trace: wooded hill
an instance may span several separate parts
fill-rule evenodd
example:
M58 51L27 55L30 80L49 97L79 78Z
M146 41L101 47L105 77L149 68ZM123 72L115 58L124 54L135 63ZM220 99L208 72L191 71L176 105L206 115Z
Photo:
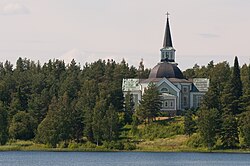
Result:
M86 141L99 145L105 144L111 142L118 142L122 140L134 140L133 135L137 136L138 125L146 123L148 126L154 123L155 117L161 116L159 110L160 106L158 93L155 86L151 83L145 94L141 103L135 111L134 104L130 95L123 97L122 88L122 78L147 78L150 70L144 68L142 61L138 68L128 65L124 60L119 63L112 60L99 60L95 62L86 64L82 67L73 60L69 65L60 60L52 60L42 65L28 59L19 58L16 63L15 69L9 61L0 64L0 141L1 145L5 144L9 141L18 140L31 140L35 142L45 144L51 147L56 147L62 142L67 146L70 142L83 143ZM213 64L213 60L206 66L199 67L197 64L194 67L183 72L186 78L205 77L210 79L210 88L204 99L203 105L199 110L189 111L185 118L185 133L191 136L194 132L198 132L205 146L214 147L216 141L223 141L223 147L228 148L250 145L250 117L249 113L250 109L250 65L243 65L240 69L237 59L232 69L227 62ZM129 129L132 134L132 138L124 136L124 126L131 125ZM239 137L243 138L243 143L239 145Z

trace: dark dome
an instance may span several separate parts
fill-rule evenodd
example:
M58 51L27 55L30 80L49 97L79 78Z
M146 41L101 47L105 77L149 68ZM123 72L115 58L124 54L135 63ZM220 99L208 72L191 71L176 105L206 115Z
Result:
M173 64L166 62L162 62L160 63L159 63L152 69L150 73L149 78L175 78L184 79L184 77L181 71L177 66L177 64Z

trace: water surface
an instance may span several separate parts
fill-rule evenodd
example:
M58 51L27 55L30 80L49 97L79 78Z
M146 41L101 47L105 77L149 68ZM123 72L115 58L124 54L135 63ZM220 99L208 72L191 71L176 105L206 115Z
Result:
M0 166L250 166L250 154L219 153L167 153L135 152L0 152Z

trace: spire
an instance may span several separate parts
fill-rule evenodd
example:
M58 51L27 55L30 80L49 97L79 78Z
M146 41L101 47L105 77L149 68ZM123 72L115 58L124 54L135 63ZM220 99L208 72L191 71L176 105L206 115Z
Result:
M169 21L169 13L165 14L167 15L167 20L164 39L163 46L163 47L164 48L160 49L161 53L161 62L164 62L175 63L175 49L173 47L171 36Z
M166 16L167 14L167 20L165 32L164 40L163 44L163 48L172 47L173 47L172 42L170 30L169 19L169 15L171 15L167 12Z

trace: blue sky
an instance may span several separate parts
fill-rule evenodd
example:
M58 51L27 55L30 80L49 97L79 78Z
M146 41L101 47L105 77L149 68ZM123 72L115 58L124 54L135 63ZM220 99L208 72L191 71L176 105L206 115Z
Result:
M245 63L250 64L250 58L249 47L250 39L249 35L250 25L250 1L246 0L174 0L67 0L0 0L0 61L10 60L14 64L18 57L25 57L36 61L39 60L43 63L55 58L63 59L67 62L74 58L83 65L86 62L91 62L101 58L104 59L111 58L119 62L123 58L131 65L138 66L140 60L143 59L145 66L151 68L159 62L160 58L160 49L162 46L166 18L165 14L168 10L170 14L170 21L173 43L176 50L176 60L179 64L180 69L192 68L195 63L202 65L206 65L211 59L216 62L227 61L232 64L234 56L238 56L241 65Z

